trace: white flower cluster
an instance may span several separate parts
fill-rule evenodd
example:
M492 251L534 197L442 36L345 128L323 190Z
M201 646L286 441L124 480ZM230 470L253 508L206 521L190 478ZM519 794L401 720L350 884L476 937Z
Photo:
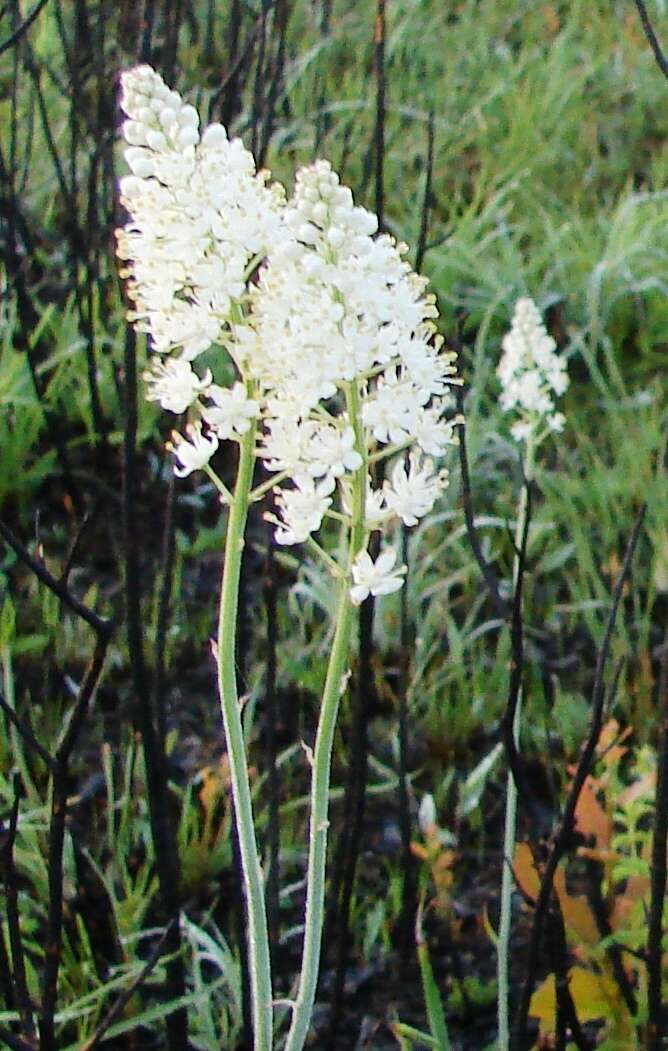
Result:
M569 383L565 361L556 354L556 342L548 335L537 307L530 298L520 298L516 304L510 330L503 339L503 352L497 371L502 387L500 402L503 410L517 414L518 418L511 428L513 436L519 441L532 437L539 439L546 430L562 431L565 421L563 414L555 411L555 398L563 394Z
M129 318L150 337L152 348L160 354L146 374L148 397L172 412L190 414L185 436L174 433L170 446L180 477L207 466L220 441L241 438L258 419L258 453L269 472L277 472L276 539L281 544L302 543L319 530L326 515L351 522L353 478L366 477L363 526L366 534L397 520L411 526L431 510L447 482L447 471L436 471L431 456L440 457L456 440L449 387L457 381L454 355L444 350L434 325L435 299L403 258L406 247L377 232L377 218L355 203L325 160L298 171L293 198L286 203L283 189L267 185L267 173L256 174L252 156L218 124L199 134L197 113L149 67L141 66L122 75L122 106L129 118L122 129L130 146L125 155L133 173L121 181L121 199L131 218L118 237L118 253L127 263L128 293L134 304ZM395 553L387 548L374 564L363 549L352 568L352 601L389 593L401 586L404 567L395 568ZM198 376L191 362L213 344L223 345L241 377L229 388L217 386L210 371ZM394 454L397 460L383 486L373 489L371 462ZM248 276L262 258L257 284L249 285Z
M118 256L129 261L127 290L134 307L129 318L150 335L153 350L166 354L175 350L188 362L217 342L230 316L232 303L244 294L249 260L263 255L282 236L280 213L285 198L281 186L266 186L267 173L255 174L254 159L239 140L229 141L224 126L212 123L200 136L198 112L165 84L150 66L141 66L122 74L121 105L128 118L122 129L129 146L124 155L132 174L120 180L121 202L130 214L130 221L118 234ZM184 395L188 388L186 380L179 386Z
M454 355L443 351L432 320L436 315L433 296L425 295L426 281L414 274L401 256L406 248L385 235L376 237L377 220L370 212L354 205L352 195L324 160L299 171L295 191L283 217L292 237L271 250L252 298L252 335L246 346L245 366L268 394L262 453L269 470L286 471L296 482L298 495L281 492L278 501L283 526L276 535L282 543L295 542L318 528L331 503L330 496L339 482L344 512L350 510L346 497L346 479L382 447L413 447L408 472L401 459L382 488L374 493L370 479L366 503L366 528L377 529L394 516L412 526L429 511L447 482L446 472L436 473L425 453L440 456L454 440L453 421L443 415L450 404L447 387L456 381ZM355 434L344 392L353 384L363 431L363 450ZM308 499L309 515L302 513Z

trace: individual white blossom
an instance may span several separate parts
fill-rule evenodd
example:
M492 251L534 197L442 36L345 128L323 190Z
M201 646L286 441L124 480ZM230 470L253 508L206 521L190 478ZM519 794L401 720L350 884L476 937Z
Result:
M214 435L208 437L203 434L201 427L197 424L189 424L186 429L189 438L185 438L177 432L172 432L172 441L166 446L174 455L176 462L174 469L175 474L179 477L185 477L195 470L199 470L206 466L218 447L218 438Z
M403 578L406 572L406 565L395 568L396 552L391 548L386 548L379 555L374 563L368 551L364 550L359 553L352 566L353 585L350 590L350 594L353 604L360 605L369 595L380 596L392 593L400 589L403 583Z
M418 452L414 451L410 454L408 472L404 460L400 459L393 468L390 480L385 482L383 487L386 506L400 518L406 526L413 526L432 509L438 497L448 485L448 473L445 469L435 474L432 459L423 460Z
M236 382L231 389L212 384L207 391L207 397L215 404L201 408L203 418L219 440L231 439L247 432L253 419L259 414L259 402L248 397L244 383Z
M459 415L448 419L444 414L444 399L435 399L430 406L422 408L417 412L413 427L415 442L424 453L442 458L449 446L457 445L459 440L454 428L463 421L463 417ZM450 402L445 402L447 408Z
M309 461L309 471L315 478L326 477L340 478L344 473L357 470L363 463L362 455L355 449L355 436L353 428L348 426L341 429L334 426L320 425L314 434L307 453Z
M555 411L555 399L565 392L569 382L565 360L556 353L556 342L548 335L536 305L530 298L520 298L516 304L510 330L503 339L503 352L497 370L502 387L500 402L504 411L513 413L518 417L510 429L517 441L525 440L545 429L556 431L562 430L565 420L564 415Z
M171 358L164 361L157 360L152 363L150 369L144 372L143 377L147 385L146 399L157 402L166 410L176 414L182 414L204 392L209 388L212 382L211 372L207 370L202 380L198 377L186 359Z
M277 493L276 503L280 513L280 520L270 515L266 517L277 523L278 527L275 533L275 539L279 544L292 545L305 542L309 536L320 528L324 516L332 502L326 485L316 485L312 478L298 478L294 489L282 489Z

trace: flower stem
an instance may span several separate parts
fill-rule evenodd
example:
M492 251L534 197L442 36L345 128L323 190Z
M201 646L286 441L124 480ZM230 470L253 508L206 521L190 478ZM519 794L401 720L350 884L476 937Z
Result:
M509 1051L509 968L512 895L515 887L512 868L515 849L517 806L517 787L512 773L509 769L507 776L503 853L497 964L498 1042L498 1051ZM515 555L513 565L513 592L517 588L519 577L519 555L525 528L528 500L528 488L533 474L535 445L530 437L527 441L524 467L525 483L522 487L519 500L515 534ZM513 735L516 747L519 748L519 737L522 703L522 690L520 685L513 722Z
M348 413L355 433L355 444L363 459L363 463L353 476L352 521L348 554L348 573L340 583L335 632L327 670L313 755L305 925L300 979L284 1051L302 1051L309 1029L317 987L324 917L325 879L327 847L329 793L332 749L340 699L346 687L348 658L353 617L353 608L350 596L350 567L364 544L364 517L367 479L366 447L361 419L358 389L356 383L350 383L346 392Z
M241 562L254 463L254 427L239 440L240 452L237 478L229 514L220 602L216 659L218 672L218 685L227 746L246 900L251 994L254 1037L254 1051L271 1051L273 1034L272 979L263 880L255 836L248 768L236 679L235 664L236 629Z

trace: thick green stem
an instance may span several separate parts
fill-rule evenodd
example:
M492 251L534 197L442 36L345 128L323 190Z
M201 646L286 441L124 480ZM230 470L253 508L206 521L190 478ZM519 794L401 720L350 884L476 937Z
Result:
M512 771L508 771L507 778L502 870L497 966L498 1040L498 1051L508 1051L510 1035L509 1016L509 967L512 896L515 884L511 867L515 851L517 807L517 789ZM519 577L519 554L525 529L528 499L527 488L531 481L534 463L534 445L530 437L527 442L524 470L526 483L521 489L515 532L515 555L513 567L513 590L517 589ZM520 685L513 723L513 735L515 744L519 749L519 735L521 720L522 690Z
M348 658L353 617L353 609L350 597L350 567L364 544L364 522L367 476L366 453L357 386L353 382L346 391L348 412L356 437L356 446L364 461L353 477L352 522L348 555L348 574L340 584L335 633L327 670L313 756L305 926L300 979L284 1051L302 1051L310 1024L317 987L324 917L325 880L331 759L339 703L346 686Z
M236 631L239 585L244 538L253 473L255 433L252 427L241 439L238 472L228 522L220 602L217 649L218 685L226 739L243 874L247 914L251 995L254 1035L254 1051L271 1051L273 1036L273 1013L271 968L263 880L255 836L248 768L235 670Z

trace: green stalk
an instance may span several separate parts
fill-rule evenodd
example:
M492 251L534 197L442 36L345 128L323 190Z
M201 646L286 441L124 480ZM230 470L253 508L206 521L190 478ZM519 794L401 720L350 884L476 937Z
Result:
M509 1021L509 963L511 928L511 914L512 896L515 885L511 866L515 851L517 807L517 788L512 773L509 769L507 776L503 853L497 964L498 1051L509 1051L510 1026ZM535 446L530 436L527 441L524 469L526 483L521 489L515 532L515 554L513 566L513 592L517 588L519 576L519 553L525 528L528 499L527 489L533 474ZM516 747L519 748L519 734L521 721L522 691L520 685L513 724L513 735Z
M254 1051L271 1051L273 1039L273 1012L271 967L263 879L255 836L248 768L235 670L235 654L239 583L245 531L253 473L255 432L252 426L241 439L238 472L228 522L220 602L217 645L218 686L226 739L243 874L247 913L251 995L254 1039Z
M332 748L340 699L345 691L353 612L350 596L350 568L365 541L364 521L367 477L366 447L362 425L357 385L353 382L346 391L348 413L356 436L355 446L363 458L363 464L353 475L352 520L346 578L340 583L335 633L327 670L312 762L311 802L305 924L300 978L290 1026L284 1051L302 1051L309 1030L317 986L324 919L325 877L327 849L328 813Z

